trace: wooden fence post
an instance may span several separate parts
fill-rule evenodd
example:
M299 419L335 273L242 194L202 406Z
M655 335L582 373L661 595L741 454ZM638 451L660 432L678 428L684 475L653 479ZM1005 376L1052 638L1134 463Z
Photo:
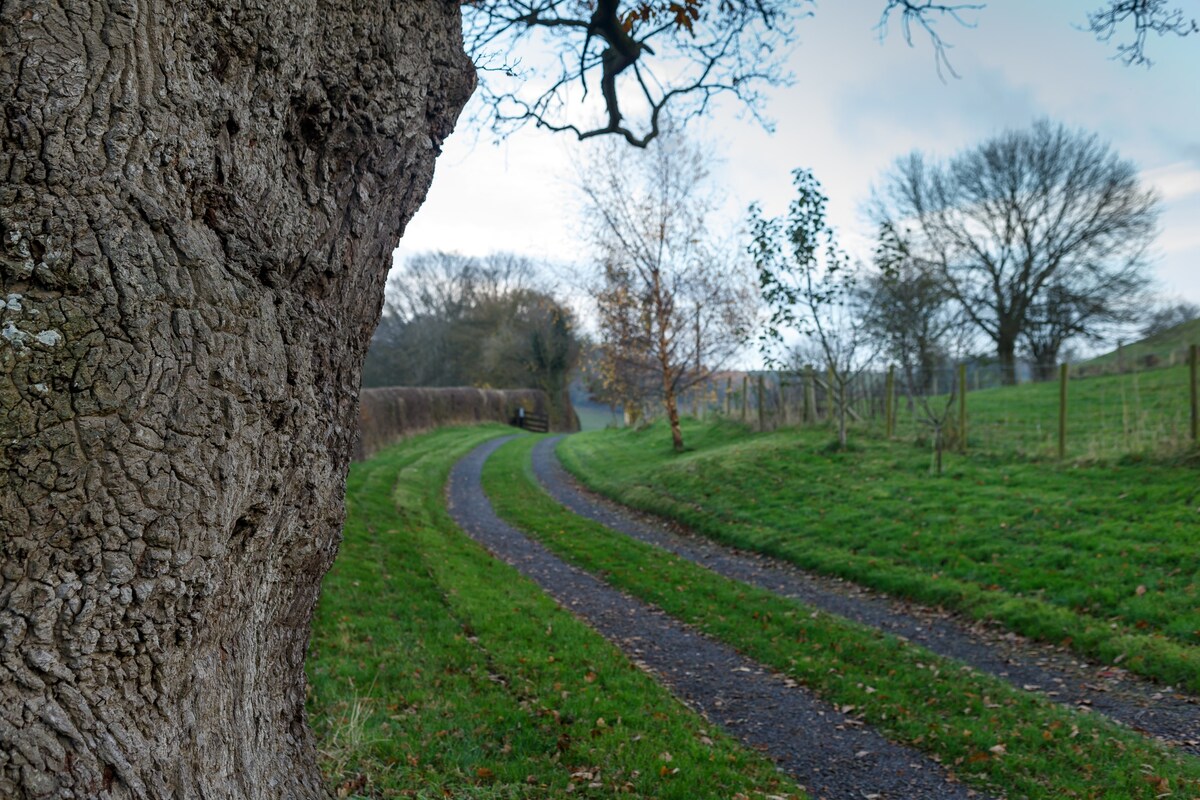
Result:
M789 419L787 397L787 385L781 372L779 379L779 410L782 426L785 427L789 424Z
M742 383L741 412L741 419L744 424L747 417L748 389L748 376L744 374Z
M804 415L803 419L806 424L814 423L817 415L816 404L815 371L811 364L805 366L804 407Z
M966 453L967 449L967 368L966 363L961 363L958 367L959 415L959 445L960 453Z
M1058 438L1058 456L1060 460L1065 459L1066 451L1068 392L1069 368L1068 364L1063 363L1060 367L1059 425Z
M1198 384L1198 372L1200 372L1200 345L1192 344L1190 348L1190 391L1191 413L1191 431L1193 444L1200 445L1200 384Z
M765 403L764 376L760 373L757 380L757 399L758 421L758 427L759 431L765 431Z
M895 365L889 365L886 379L884 400L885 406L885 434L887 439L893 438L895 431L895 405L894 401L895 395Z
M732 380L731 376L727 376L724 400L724 415L727 419L730 415L731 407L731 400Z

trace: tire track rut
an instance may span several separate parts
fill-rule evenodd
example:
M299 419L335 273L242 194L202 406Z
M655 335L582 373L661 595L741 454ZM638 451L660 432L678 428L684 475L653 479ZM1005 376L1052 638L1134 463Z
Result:
M554 449L561 436L540 441L533 449L533 472L547 493L573 513L702 565L727 578L742 581L903 638L1005 680L1023 690L1036 691L1057 702L1088 712L1094 711L1192 755L1200 755L1200 699L1140 679L1118 668L1088 664L1063 648L1033 642L989 624L968 622L941 612L900 601L841 580L814 575L779 560L726 546L624 507L580 487L558 461Z
M814 799L861 800L867 797L891 800L982 798L981 794L949 779L944 768L917 750L892 743L780 675L565 562L497 517L481 487L483 462L508 439L486 442L459 462L451 471L447 490L450 515L465 532L499 558L539 584L551 597L588 623L672 689L675 694L749 746L767 753L784 770L805 786Z

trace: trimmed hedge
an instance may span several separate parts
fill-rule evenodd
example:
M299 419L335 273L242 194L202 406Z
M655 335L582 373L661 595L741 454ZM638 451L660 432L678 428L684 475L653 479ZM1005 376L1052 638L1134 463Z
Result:
M359 434L354 453L354 460L365 460L380 450L409 436L440 427L485 422L513 423L518 407L523 405L528 413L549 414L549 401L544 391L531 389L511 390L481 389L470 387L436 388L412 387L367 388L361 391L359 410Z

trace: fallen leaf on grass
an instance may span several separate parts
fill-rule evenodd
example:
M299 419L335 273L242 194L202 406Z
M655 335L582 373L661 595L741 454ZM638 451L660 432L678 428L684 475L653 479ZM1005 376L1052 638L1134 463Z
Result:
M338 787L337 794L338 798L345 798L363 788L367 782L367 777L361 773L346 781Z
M1158 792L1158 797L1167 797L1171 794L1169 781L1163 777L1150 774L1143 775L1143 779L1154 787L1154 791Z

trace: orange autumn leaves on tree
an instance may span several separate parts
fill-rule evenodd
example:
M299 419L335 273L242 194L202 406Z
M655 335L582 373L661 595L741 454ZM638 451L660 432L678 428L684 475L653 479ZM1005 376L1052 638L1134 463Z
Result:
M694 23L700 19L701 8L705 0L683 0L683 2L651 3L643 2L627 12L622 21L622 26L626 33L631 33L636 22L650 22L666 16L671 17L676 27L685 30L694 35Z

